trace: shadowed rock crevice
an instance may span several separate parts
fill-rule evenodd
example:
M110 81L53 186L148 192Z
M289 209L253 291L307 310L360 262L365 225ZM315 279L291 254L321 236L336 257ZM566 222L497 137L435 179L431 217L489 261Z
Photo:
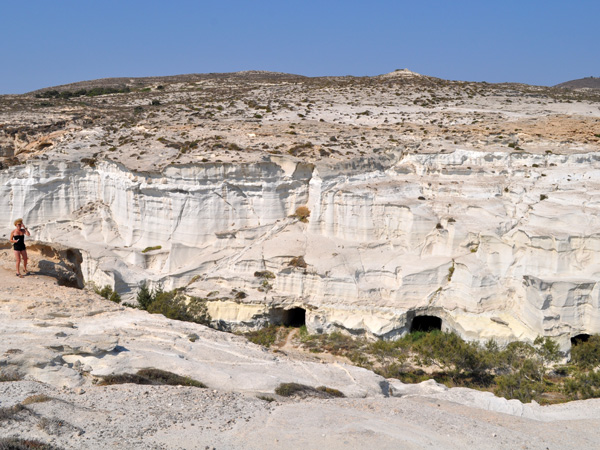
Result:
M412 321L410 329L410 333L419 331L424 332L429 332L442 329L442 319L436 316L426 315L421 316L416 316Z
M274 325L282 325L290 327L303 327L306 323L306 311L304 308L296 307L291 309L275 308L270 309L270 323Z
M583 333L574 336L570 338L571 346L575 346L582 343L586 342L589 340L590 336L591 335Z

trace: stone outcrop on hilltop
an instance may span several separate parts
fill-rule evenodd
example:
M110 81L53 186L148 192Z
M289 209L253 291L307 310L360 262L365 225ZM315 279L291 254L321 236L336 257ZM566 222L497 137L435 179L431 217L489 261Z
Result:
M312 333L341 329L389 339L410 331L418 317L440 318L439 326L469 339L530 340L539 335L554 336L567 349L570 337L600 332L598 209L595 194L599 189L598 99L586 97L574 105L566 93L524 87L455 83L412 75L357 80L353 85L346 79L262 79L250 82L238 77L175 84L153 91L158 103L153 111L141 104L147 91L103 96L113 107L112 123L101 102L83 108L92 123L67 122L61 135L14 130L32 118L21 110L4 113L2 120L13 123L4 138L23 150L4 153L22 163L0 171L0 210L7 219L23 217L37 239L79 249L82 256L80 269L84 280L111 286L125 297L133 297L142 280L168 288L185 287L188 294L207 298L214 325L226 329L256 328L266 324L304 321ZM198 111L194 93L218 84L220 97L212 97L212 111ZM52 100L56 118L72 114L73 100ZM223 86L244 90L239 99L224 99ZM299 206L311 211L305 222L294 215ZM127 107L135 111L134 116L119 117ZM25 96L22 108L35 101Z

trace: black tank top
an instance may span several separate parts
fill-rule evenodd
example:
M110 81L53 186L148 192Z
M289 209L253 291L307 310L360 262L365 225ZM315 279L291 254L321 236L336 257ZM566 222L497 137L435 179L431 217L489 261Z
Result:
M13 235L13 239L18 240L18 242L13 244L15 252L16 251L22 251L26 249L25 242L24 244L25 235Z

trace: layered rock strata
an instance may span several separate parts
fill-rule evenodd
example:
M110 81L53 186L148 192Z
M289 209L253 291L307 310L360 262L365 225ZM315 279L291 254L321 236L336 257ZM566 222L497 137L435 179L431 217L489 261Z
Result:
M522 85L450 82L399 70L386 76L310 78L261 72L183 76L175 78L115 80L126 85L121 93L81 99L75 85L33 95L0 97L0 211L6 219L5 237L11 221L22 216L37 240L77 250L77 280L110 286L131 301L142 281L168 289L185 287L188 294L206 299L214 326L231 330L257 328L269 323L306 324L311 332L343 331L390 339L423 326L455 331L467 339L531 340L540 335L556 337L566 350L573 336L600 332L598 273L598 190L600 161L599 94L592 91L581 92ZM296 214L299 207L306 207L310 214Z
M311 331L330 331L339 328L389 339L410 330L414 316L425 315L441 317L443 327L472 339L531 339L538 335L552 335L564 341L575 335L600 330L597 277L599 269L598 208L594 193L598 190L600 154L538 155L519 152L479 152L460 150L447 154L410 154L392 150L377 158L356 160L343 168L274 159L247 165L219 164L170 167L160 174L136 173L112 162L99 162L94 168L76 163L35 161L3 171L0 177L2 189L0 208L4 217L23 216L37 238L81 249L83 279L110 285L122 294L133 296L140 282L163 283L166 289L187 286L189 293L207 298L215 324L231 329L261 326L270 321L286 321L280 311L298 307L304 309L306 324ZM293 215L299 206L307 206L311 213L305 224Z

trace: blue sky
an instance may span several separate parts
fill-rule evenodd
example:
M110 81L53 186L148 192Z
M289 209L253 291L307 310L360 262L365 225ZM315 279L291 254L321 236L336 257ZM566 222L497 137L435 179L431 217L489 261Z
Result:
M251 70L269 70L313 76L326 75L376 75L404 67L423 74L449 79L496 82L510 81L547 85L588 76L600 76L600 0L579 0L428 1L281 0L161 1L114 0L94 1L31 0L26 2L2 1L1 6L0 94L21 93L50 86L91 79L124 76L129 77Z

